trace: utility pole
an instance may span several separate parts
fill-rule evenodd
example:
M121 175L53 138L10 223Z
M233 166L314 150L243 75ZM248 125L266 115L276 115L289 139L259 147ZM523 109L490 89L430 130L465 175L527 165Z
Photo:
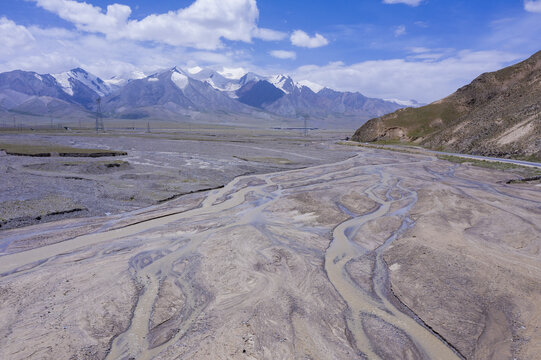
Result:
M101 97L96 100L97 104L96 121L95 128L97 134L100 131L105 131L104 128L104 124L101 109Z
M150 130L150 124L151 123L147 122L147 133L148 133L152 132Z
M307 124L307 117L305 114L304 119L304 137L307 137L307 131L308 133Z

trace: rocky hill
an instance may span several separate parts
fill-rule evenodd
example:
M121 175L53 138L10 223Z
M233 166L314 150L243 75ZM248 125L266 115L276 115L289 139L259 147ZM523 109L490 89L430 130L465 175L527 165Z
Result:
M369 121L357 130L352 139L356 141L369 142L381 140L396 140L413 143L434 149L493 156L514 157L524 157L541 160L541 51L522 62L495 72L481 74L471 83L459 89L451 95L443 99L422 107L401 109L395 112Z

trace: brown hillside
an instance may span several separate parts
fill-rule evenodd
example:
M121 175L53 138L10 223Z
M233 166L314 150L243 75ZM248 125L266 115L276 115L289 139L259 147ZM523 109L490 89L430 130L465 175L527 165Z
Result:
M459 89L452 95L423 107L402 109L390 114L369 121L355 132L353 140L367 142L382 140L397 140L413 142L430 148L458 152L497 156L528 157L541 159L541 50L525 61L495 72L482 74L469 84Z

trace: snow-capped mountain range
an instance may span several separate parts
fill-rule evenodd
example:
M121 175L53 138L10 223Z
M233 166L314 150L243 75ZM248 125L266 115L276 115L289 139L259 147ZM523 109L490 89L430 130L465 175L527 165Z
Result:
M112 90L110 86L105 83L99 78L91 74L80 68L77 68L70 71L58 74L51 74L56 80L57 82L68 95L73 96L74 94L74 86L81 84L87 87L101 97L108 95Z
M306 80L296 82L288 75L263 76L253 73L247 73L239 78L227 77L214 70L196 67L185 70L175 67L148 75L137 73L130 74L128 79L116 77L104 81L80 68L57 74L39 74L34 72L17 70L0 74L0 113L24 114L38 116L60 117L81 114L92 116L100 98L103 114L108 117L134 119L145 118L152 119L181 120L187 117L193 118L203 113L209 116L213 114L233 118L238 114L263 120L271 116L288 119L310 118L318 119L332 125L334 119L351 119L355 124L396 110L407 104L396 101L368 98L359 93L335 91Z

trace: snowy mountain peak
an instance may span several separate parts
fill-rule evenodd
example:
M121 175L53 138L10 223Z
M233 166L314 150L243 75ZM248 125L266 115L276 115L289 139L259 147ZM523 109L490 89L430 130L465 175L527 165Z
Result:
M89 73L83 69L79 67L75 68L70 71L75 74L78 73L82 74L83 75L88 75Z
M239 84L242 86L252 81L256 81L263 80L264 78L252 72L248 72L239 79Z
M217 90L228 92L234 92L240 88L239 82L238 80L230 79L226 78L216 71L212 69L205 69L198 67L196 67L198 71L193 73L192 70L195 71L195 68L189 69L188 71L191 77L197 80L208 83L212 87Z
M178 71L172 71L171 78L172 81L179 89L183 90L188 86L189 82L189 80L187 76L182 73Z
M279 89L283 91L287 94L291 93L295 87L295 85L291 77L290 77L286 75L279 74L281 75L274 75L269 77L268 80L269 82Z
M81 68L76 68L66 72L52 75L65 93L71 96L74 96L74 87L79 83L85 86L96 93L100 97L106 96L112 92L111 87L98 77L89 73Z
M125 85L129 82L133 80L143 79L147 77L147 75L140 71L133 71L124 74L121 76L114 76L109 79L103 81L113 90L113 91L118 89Z
M172 72L182 74L182 75L187 76L187 73L183 70L182 69L177 67L178 66L175 66L169 70Z
M69 82L70 78L69 72L64 72L66 73L56 74L52 74L52 75L56 80L57 82L61 87L64 92L71 96L73 96L73 92L72 85L70 81Z
M310 81L308 80L302 80L296 83L297 87L301 88L303 87L307 87L313 91L314 93L318 93L320 91L325 87L323 86L318 84Z

